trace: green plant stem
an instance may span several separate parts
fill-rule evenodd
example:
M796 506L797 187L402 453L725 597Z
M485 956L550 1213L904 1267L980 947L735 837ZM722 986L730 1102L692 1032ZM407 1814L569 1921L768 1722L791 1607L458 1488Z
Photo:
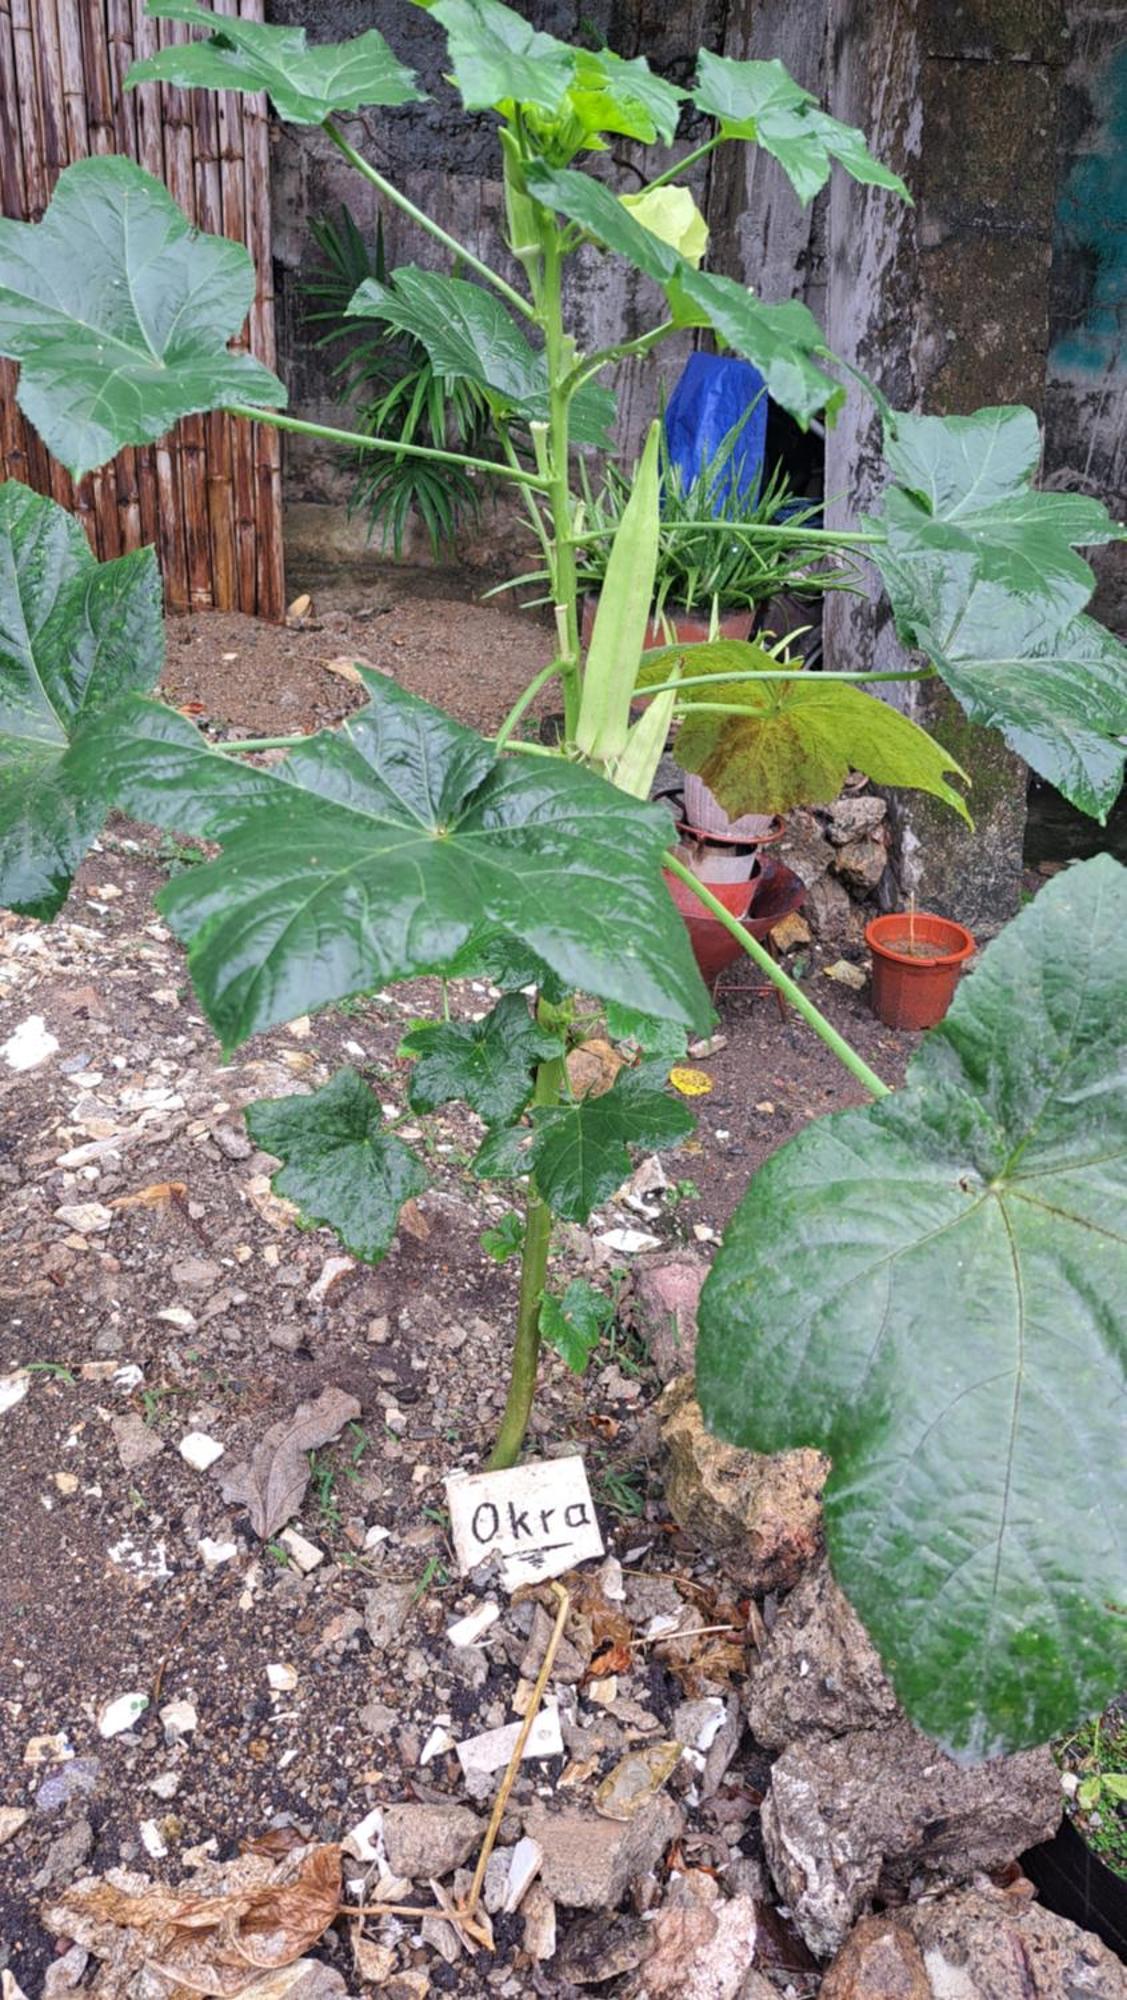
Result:
M554 659L535 676L509 711L493 741L498 752L504 749L514 729L541 689L560 674L561 664L558 659Z
M681 534L703 535L713 533L759 540L780 540L809 543L813 546L827 543L845 548L852 547L884 546L887 539L884 535L859 531L807 528L785 524L774 525L716 519L695 521L663 523L662 534L666 538ZM609 528L582 532L572 537L576 545L612 539L614 530Z
M546 561L550 566L551 560L551 549L548 534L541 511L540 505L532 491L527 486L521 485L521 496L533 531L539 542ZM506 462L513 472L518 473L522 471L507 423L499 419L495 423L495 428L502 445Z
M391 202L447 249L450 254L492 285L510 304L528 318L535 318L535 308L502 277L444 229L381 174L354 148L330 118L323 121L322 129L351 165Z
M668 320L635 339L623 342L597 351L583 361L574 369L565 386L571 392L579 388L599 373L605 366L631 356L644 355L670 334L678 330L675 321Z
M641 192L646 193L664 186L677 179L699 161L707 156L723 142L723 136L717 133L691 151L645 185Z
M673 853L667 853L662 864L686 886L735 939L843 1065L875 1098L891 1094L890 1087L884 1083L766 950L711 892Z
M362 450L372 450L455 465L465 470L475 470L537 490L547 490L548 482L536 474L514 469L507 464L432 447L426 447L349 431L291 417L283 412L236 403L223 405L230 415L265 424L299 435L316 437Z
M933 669L880 672L818 670L814 673L808 668L758 670L753 667L741 671L683 678L673 681L637 687L637 695L646 697L673 690L679 691L701 687L718 687L727 684L766 683L800 679L812 685L843 682L865 684L920 681L936 677ZM707 710L715 705L694 702L693 708ZM717 712L732 712L724 709Z
M506 1404L494 1448L486 1470L506 1469L516 1463L526 1432L535 1391L540 1350L540 1311L546 1281L552 1218L550 1209L538 1194L534 1178L529 1179L516 1332ZM533 1106L557 1103L565 1071L564 1059L560 1056L538 1066L532 1102Z
M553 569L552 586L556 615L559 664L563 690L566 740L573 740L578 723L581 686L577 605L577 583L569 472L569 389L567 385L573 348L564 331L562 301L562 254L554 217L544 211L543 243L545 352L549 386L548 464L551 482L549 496L552 518Z
M316 732L292 735L228 741L216 743L212 747L221 752L228 754L239 754L294 747L310 741L312 734Z

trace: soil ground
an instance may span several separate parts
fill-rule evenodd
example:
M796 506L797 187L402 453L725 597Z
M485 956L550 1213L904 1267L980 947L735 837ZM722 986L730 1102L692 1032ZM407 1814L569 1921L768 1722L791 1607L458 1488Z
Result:
M435 1006L434 986L412 985L258 1039L224 1068L188 985L182 955L151 906L161 880L192 857L167 837L115 820L84 867L62 917L51 927L8 918L0 929L0 1042L36 1014L60 1045L48 1061L20 1075L0 1068L0 1371L31 1367L29 1393L0 1419L4 1561L0 1575L0 1806L29 1808L28 1822L0 1850L0 1933L8 1966L33 1997L58 1947L36 1916L42 1893L73 1874L127 1864L175 1882L201 1847L222 1859L271 1826L336 1840L378 1803L466 1796L452 1753L419 1759L439 1715L457 1738L508 1720L516 1672L492 1660L480 1685L452 1660L444 1627L475 1600L454 1575L444 1520L443 1474L478 1463L497 1421L517 1274L483 1254L480 1233L508 1204L465 1172L474 1126L468 1113L417 1120L435 1177L381 1268L333 1270L340 1247L327 1231L302 1231L277 1208L239 1112L246 1101L321 1082L344 1060L360 1066L388 1104L402 1104L408 1067L396 1054L405 1021ZM164 691L223 734L305 730L345 713L355 693L324 660L365 656L474 725L493 728L549 648L544 627L497 609L388 589L388 604L320 600L303 628L276 631L233 616L173 622ZM555 1265L615 1281L620 1259L596 1241L609 1225L646 1228L670 1245L720 1232L754 1167L807 1121L863 1095L818 1041L771 1000L737 988L720 995L722 1046L700 1061L714 1088L698 1101L699 1135L662 1161L675 1190L653 1221L610 1203L585 1231L562 1230ZM661 1389L644 1350L622 1332L600 1353L584 1385L548 1358L532 1443L585 1452L608 1548L646 1583L668 1577L700 1604L724 1602L730 1589L666 1519L646 1414ZM275 1423L330 1384L358 1398L361 1418L322 1453L295 1524L325 1555L305 1577L223 1497L220 1478ZM551 1968L522 1970L512 1923L492 1964L450 1966L403 1934L401 1962L426 1968L434 1990L568 1993ZM888 1080L898 1081L913 1040L878 1028L861 996L824 978L812 953L804 973L820 1004ZM667 1726L686 1684L643 1652L619 1681L623 1709L606 1741ZM408 1608L392 1645L375 1651L362 1617L365 1594L392 1582L411 1586ZM149 1702L132 1729L107 1739L97 1725L106 1702L132 1692ZM777 1970L799 1994L816 1989L804 1955L782 1929ZM176 1447L193 1430L225 1446L213 1471L194 1471ZM686 1856L707 1862L720 1823L705 1807L690 1819ZM170 1745L158 1711L176 1699L195 1706L196 1732ZM524 1766L516 1802L559 1782L559 1761ZM757 1854L755 1796L745 1772L743 1799L744 1852ZM357 1986L344 1936L332 1931L321 1947ZM464 984L452 996L455 1012L482 1012L488 993ZM292 1666L293 1688L272 1690L269 1665Z

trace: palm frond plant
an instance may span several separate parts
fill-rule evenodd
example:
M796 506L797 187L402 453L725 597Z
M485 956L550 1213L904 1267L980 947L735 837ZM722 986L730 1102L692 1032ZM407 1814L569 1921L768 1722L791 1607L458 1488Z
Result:
M422 341L410 333L386 328L357 332L365 323L346 316L349 304L365 280L387 283L388 275L382 217L377 218L375 244L370 248L351 211L342 203L339 219L319 218L309 224L322 261L302 288L313 306L308 319L322 328L317 345L349 345L331 371L342 400L355 406L355 426L367 436L426 446L457 446L474 455L489 455L493 424L481 387L468 379L439 376ZM479 518L483 496L470 475L455 464L438 465L409 457L381 457L361 448L350 455L355 475L347 511L365 514L369 535L400 560L411 519L421 522L435 556L451 545L460 527Z

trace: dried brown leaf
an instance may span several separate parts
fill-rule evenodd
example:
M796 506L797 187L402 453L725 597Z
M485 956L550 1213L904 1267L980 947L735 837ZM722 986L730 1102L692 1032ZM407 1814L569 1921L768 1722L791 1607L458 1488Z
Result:
M266 1975L274 1975L299 1960L333 1922L340 1902L340 1845L327 1842L271 1868L261 1857L245 1856L216 1873L221 1885L215 1893L186 1894L160 1886L137 1891L94 1877L71 1887L44 1915L50 1928L76 1938L103 1960L111 1978L99 1980L99 1990L125 1991L130 1977L144 1968L167 1979L173 1988L219 2000L234 2000Z
M293 1414L270 1427L255 1450L250 1461L235 1465L222 1480L222 1493L227 1502L246 1504L255 1534L267 1541L298 1511L309 1482L310 1472L306 1454L337 1437L346 1423L359 1419L362 1410L358 1400L335 1387L327 1387L313 1402L300 1405Z
M137 1207L167 1208L174 1203L182 1201L187 1198L187 1185L179 1181L167 1181L148 1185L132 1193L110 1199L107 1205L113 1209L131 1209Z

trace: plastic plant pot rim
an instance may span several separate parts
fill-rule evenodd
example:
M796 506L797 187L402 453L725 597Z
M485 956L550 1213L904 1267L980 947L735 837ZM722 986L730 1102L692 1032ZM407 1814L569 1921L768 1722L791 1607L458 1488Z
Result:
M781 814L767 816L773 822L767 831L753 836L746 832L739 834L727 834L698 828L682 818L676 822L679 834L699 845L730 846L754 851L761 847L775 844L783 838L786 830L785 822Z
M955 968L963 964L976 950L976 942L969 930L955 920L943 918L929 912L918 912L913 915L906 913L890 913L871 920L865 927L865 941L871 952L896 965L923 970ZM903 936L905 929L922 920L931 925L941 925L960 941L952 949L928 954L898 951L879 934L890 930ZM920 943L932 942L927 939L919 939Z

